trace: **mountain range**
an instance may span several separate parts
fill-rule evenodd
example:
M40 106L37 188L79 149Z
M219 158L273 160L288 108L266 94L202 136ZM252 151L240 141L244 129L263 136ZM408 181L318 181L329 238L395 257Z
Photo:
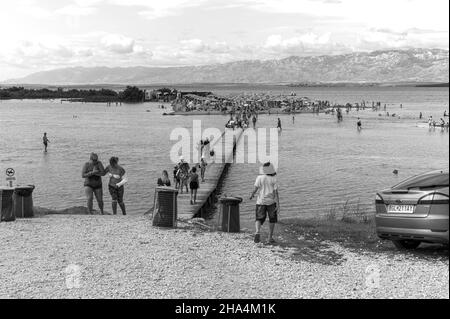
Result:
M101 84L169 84L212 83L326 83L349 82L353 83L420 82L449 82L449 51L440 49L409 49L405 50L391 50L353 53L341 55L310 56L306 57L293 56L282 59L272 60L249 60L219 64L196 66L170 67L78 67L67 68L38 72L25 77L6 81L6 83L61 85Z

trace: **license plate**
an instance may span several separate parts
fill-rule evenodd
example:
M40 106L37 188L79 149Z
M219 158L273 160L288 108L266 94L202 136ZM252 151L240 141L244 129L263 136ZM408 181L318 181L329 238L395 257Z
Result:
M414 211L415 206L413 205L389 205L388 208L388 213L401 213L412 214Z

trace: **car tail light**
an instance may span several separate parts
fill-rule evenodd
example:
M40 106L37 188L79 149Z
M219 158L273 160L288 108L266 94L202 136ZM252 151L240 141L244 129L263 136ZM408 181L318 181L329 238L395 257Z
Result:
M380 195L378 194L376 194L375 201L376 204L383 204L384 202L384 201Z
M419 199L418 204L426 205L429 204L448 204L449 202L449 198L447 195L438 193L433 193L435 194L430 194L423 197Z

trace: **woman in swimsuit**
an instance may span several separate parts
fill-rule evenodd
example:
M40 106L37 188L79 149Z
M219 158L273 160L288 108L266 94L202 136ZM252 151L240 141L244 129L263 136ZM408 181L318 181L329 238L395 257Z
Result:
M123 201L124 191L124 186L127 182L126 172L125 169L118 164L119 160L117 157L111 157L110 161L110 165L105 169L105 173L106 172L110 178L108 187L112 200L112 206L113 214L116 215L117 213L117 204L119 204L123 215L126 215L126 210L125 205Z
M90 156L90 161L84 164L82 171L82 177L86 179L84 183L86 198L87 196L87 205L89 214L93 214L93 200L94 194L97 201L100 210L102 215L104 215L103 206L102 178L106 173L103 165L98 159L98 155L92 152Z

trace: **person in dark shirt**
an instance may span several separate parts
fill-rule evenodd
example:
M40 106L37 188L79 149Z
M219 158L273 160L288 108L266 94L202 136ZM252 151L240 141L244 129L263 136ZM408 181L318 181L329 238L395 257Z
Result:
M197 204L196 203L197 191L199 187L199 176L198 176L196 167L193 167L189 175L190 180L190 184L189 186L191 191L190 194L190 201L191 205Z
M93 198L95 194L98 205L102 215L104 214L103 207L104 206L103 201L102 177L106 174L103 164L98 160L98 155L92 152L90 156L90 161L84 164L82 171L82 176L85 180L84 184L87 201L88 210L89 214L93 214Z

